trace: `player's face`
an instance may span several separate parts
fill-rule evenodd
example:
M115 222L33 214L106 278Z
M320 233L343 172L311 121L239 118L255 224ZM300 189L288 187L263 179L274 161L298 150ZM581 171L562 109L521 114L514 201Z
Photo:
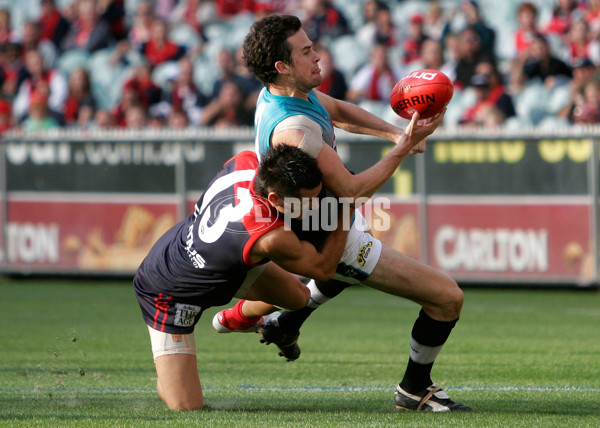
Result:
M303 29L286 39L292 48L291 55L290 74L294 79L298 88L306 92L320 85L322 80L319 64L320 56L313 49L313 44L308 37Z
M301 212L299 218L303 218L309 210L315 210L319 208L319 201L318 196L321 191L322 185L320 184L313 189L300 189L301 208Z
M282 197L272 192L269 195L269 199L279 212L292 218L300 219L304 217L308 211L319 209L319 201L318 197L322 188L322 184L320 184L312 189L300 189L298 197Z

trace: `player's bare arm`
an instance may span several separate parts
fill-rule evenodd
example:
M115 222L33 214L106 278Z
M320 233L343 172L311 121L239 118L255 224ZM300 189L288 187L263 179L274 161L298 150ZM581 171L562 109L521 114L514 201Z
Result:
M341 227L344 222L339 222L340 227L330 234L324 242L320 251L308 242L299 240L293 232L282 227L276 229L264 235L256 241L251 250L251 256L255 261L266 257L287 271L295 274L324 281L331 279L335 273L345 247L348 231Z
M323 182L326 188L338 197L347 197L355 200L359 198L369 198L384 185L396 170L406 156L410 154L412 149L420 140L414 137L414 132L424 127L417 125L419 117L416 113L394 148L382 159L374 165L361 173L354 175L348 171L337 154L329 145L322 141L320 142L321 146L316 159L323 176ZM286 144L298 147L305 143L306 133L298 129L288 129L273 134L272 145ZM441 117L436 119L441 123ZM434 130L430 128L431 133Z
M314 92L330 114L333 124L337 127L351 133L369 135L384 139L393 142L397 144L403 142L403 137L406 132L402 128L395 126L354 104L333 98L316 90ZM425 152L425 139L434 132L442 122L445 111L427 123L420 124L413 129L412 138L416 139L417 143L412 145L411 154Z

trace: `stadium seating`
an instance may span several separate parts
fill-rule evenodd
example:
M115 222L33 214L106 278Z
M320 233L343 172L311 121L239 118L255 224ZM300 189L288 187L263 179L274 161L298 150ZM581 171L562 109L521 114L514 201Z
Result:
M353 74L359 67L367 62L369 58L367 53L363 46L359 43L353 35L344 35L331 41L330 50L335 63L338 69L345 75L347 82L350 82Z
M70 49L59 56L57 63L57 68L63 73L67 76L75 69L80 67L87 68L90 55L87 50L79 49Z

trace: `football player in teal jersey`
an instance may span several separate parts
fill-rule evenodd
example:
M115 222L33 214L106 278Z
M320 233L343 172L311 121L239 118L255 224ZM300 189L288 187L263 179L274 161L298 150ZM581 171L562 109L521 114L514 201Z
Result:
M260 156L269 148L284 144L297 146L315 158L322 173L324 187L336 197L357 199L372 196L391 176L405 157L425 151L425 138L433 133L443 120L444 111L430 121L419 122L416 113L405 130L393 125L351 103L335 99L315 90L321 82L319 57L297 17L289 15L272 15L255 22L245 40L243 54L246 65L265 86L258 99L255 120L256 151ZM349 284L357 282L392 295L409 299L420 305L421 309L412 329L410 341L411 348L406 369L394 395L395 406L400 409L442 412L471 410L467 406L453 401L430 377L433 364L459 318L463 303L463 293L454 280L447 274L397 252L363 231L364 220L358 211L350 230L342 264L347 268L336 273L335 280L324 282L310 281L311 299L306 308L256 318L263 341L276 344L283 356L290 360L298 359L300 352L297 342L300 326L316 308L341 292ZM346 169L336 151L334 127L353 133L370 135L388 140L396 144L385 157L366 170L354 175ZM237 305L241 313L260 313L253 309L257 302L243 301ZM235 312L231 308L217 314L224 324L235 321Z

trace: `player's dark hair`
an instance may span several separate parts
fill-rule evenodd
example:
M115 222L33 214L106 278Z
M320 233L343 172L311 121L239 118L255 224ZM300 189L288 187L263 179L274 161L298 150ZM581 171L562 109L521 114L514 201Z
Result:
M273 148L269 149L262 159L254 183L255 192L260 196L266 198L270 192L274 192L283 197L300 197L300 189L313 189L321 183L322 179L322 174L315 159L299 148L285 144L281 144Z
M246 67L265 85L273 83L278 74L274 64L278 61L283 61L284 63L291 64L291 46L287 43L287 39L299 31L302 25L298 17L290 15L271 15L256 21L252 26L244 41L243 48L243 56Z

